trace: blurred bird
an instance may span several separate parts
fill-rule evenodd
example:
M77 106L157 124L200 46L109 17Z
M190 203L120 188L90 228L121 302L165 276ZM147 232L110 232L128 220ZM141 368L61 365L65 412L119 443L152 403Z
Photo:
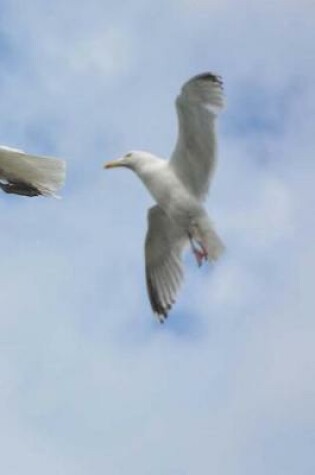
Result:
M173 154L168 162L147 152L139 151L131 151L121 158L104 164L104 168L127 167L134 171L142 181L157 203L148 212L148 229L145 244L145 269L148 294L152 308L162 324L175 301L175 297L183 279L182 253L189 242L199 267L204 260L215 261L223 251L224 247L211 222L203 205L207 194L216 163L216 117L224 107L222 79L219 75L208 72L194 77L184 84L176 101L178 121L178 138Z
M66 166L65 161L53 158L36 156L25 153L21 150L12 148L5 146L0 146L0 188L6 193L31 197L36 196L52 196L57 197L56 193L63 185L65 180Z

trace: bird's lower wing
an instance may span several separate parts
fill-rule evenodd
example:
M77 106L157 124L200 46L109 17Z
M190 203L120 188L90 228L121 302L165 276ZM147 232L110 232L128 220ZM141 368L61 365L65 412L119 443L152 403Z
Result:
M18 150L5 147L0 147L0 178L8 182L7 188L9 193L15 193L15 187L17 191L16 194L23 194L30 196L35 196L35 194L29 194L29 190L36 190L38 195L44 195L46 196L53 195L63 186L65 179L66 165L63 160L47 157L43 157L30 155ZM27 192L23 193L23 186ZM5 186L3 188L6 192Z
M148 216L148 229L145 244L145 264L147 288L150 301L153 310L157 315L160 321L164 321L175 300L178 291L183 279L183 272L181 259L181 255L184 248L188 241L186 236L181 228L174 223L170 219L159 206L155 206L149 209Z

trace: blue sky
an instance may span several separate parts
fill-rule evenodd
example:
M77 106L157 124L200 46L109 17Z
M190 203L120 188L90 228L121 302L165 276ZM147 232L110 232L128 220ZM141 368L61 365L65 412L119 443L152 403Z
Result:
M68 160L68 177L62 200L32 199L1 195L0 206L1 219L0 414L1 473L16 475L28 473L53 475L117 474L188 475L192 474L249 475L308 475L314 473L315 412L314 339L315 220L314 215L314 77L315 5L309 0L280 0L276 2L217 0L189 0L105 2L43 1L2 0L0 22L0 142L35 153L62 157ZM182 83L192 75L207 70L219 71L224 77L228 108L219 120L220 150L219 164L207 205L228 250L217 266L197 270L190 256L186 257L186 282L167 324L161 327L153 319L147 299L143 274L143 243L146 230L146 212L152 201L141 184L129 171L102 172L102 163L132 149L146 149L168 158L177 135L173 101Z

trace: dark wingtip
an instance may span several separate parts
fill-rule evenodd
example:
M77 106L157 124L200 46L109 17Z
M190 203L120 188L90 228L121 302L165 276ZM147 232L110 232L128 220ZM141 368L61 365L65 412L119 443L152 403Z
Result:
M204 72L206 73L202 73L193 77L192 80L200 80L211 81L223 87L223 81L221 76L211 72Z
M159 323L163 325L165 322L168 316L168 314L164 312L165 313L160 313L156 311L155 312L156 316L157 314L157 318L159 322Z
M39 196L43 194L34 186L26 183L18 182L9 182L7 183L2 183L1 182L0 187L5 193L18 195L30 197Z
M146 269L146 277L148 293L151 306L153 311L157 316L158 319L161 324L164 324L165 321L168 317L168 312L172 307L172 305L174 302L167 304L166 309L165 307L161 302L154 286L151 278L148 271Z

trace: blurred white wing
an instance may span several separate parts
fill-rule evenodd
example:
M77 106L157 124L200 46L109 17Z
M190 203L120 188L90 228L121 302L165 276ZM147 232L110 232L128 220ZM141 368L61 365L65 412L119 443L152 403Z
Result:
M145 243L145 264L147 288L150 301L153 311L157 314L160 321L163 322L175 299L177 292L183 280L183 273L181 259L181 255L187 241L187 236L183 235L183 230L170 220L163 210L157 205L149 209L148 216L148 230Z
M53 158L36 156L30 155L20 150L11 148L4 146L0 146L0 179L5 181L9 184L0 186L8 193L24 194L24 189L27 196L35 196L36 192L40 195L48 196L50 195L54 196L57 191L63 186L65 180L66 166L65 161Z
M170 164L176 173L190 192L200 200L204 199L208 191L216 160L216 139L215 120L217 115L222 109L224 105L223 98L223 84L220 76L210 73L205 73L194 77L185 83L182 88L180 95L177 97L176 104L178 119L178 137L176 146L170 161Z

